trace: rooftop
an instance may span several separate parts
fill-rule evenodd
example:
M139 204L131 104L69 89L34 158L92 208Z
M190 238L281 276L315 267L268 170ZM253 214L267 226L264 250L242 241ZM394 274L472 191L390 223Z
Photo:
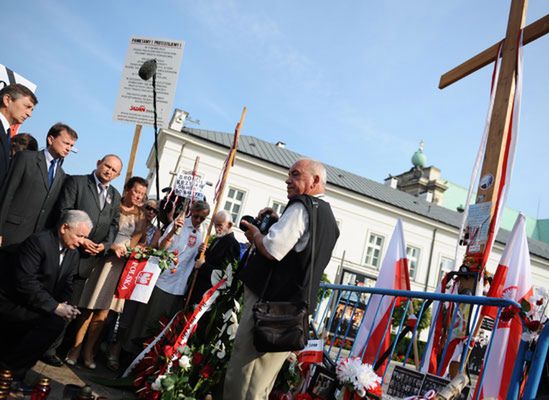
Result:
M459 229L461 224L462 214L457 212L428 202L423 199L389 187L385 185L330 165L324 164L327 171L327 180L329 184L376 200L384 203ZM247 135L241 135L238 146L238 152L286 169L287 169L297 160L306 156L269 142ZM227 148L232 147L233 134L229 133L184 127L182 133L199 138L211 143ZM549 260L549 245L529 237L528 241L530 253ZM500 228L495 241L505 244L510 232Z

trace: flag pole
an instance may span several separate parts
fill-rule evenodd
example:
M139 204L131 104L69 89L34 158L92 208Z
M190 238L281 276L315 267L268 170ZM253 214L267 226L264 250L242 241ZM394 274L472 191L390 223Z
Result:
M239 123L236 125L233 143L232 147L229 152L227 160L219 185L215 199L215 204L211 219L207 231L205 238L204 236L203 244L207 244L210 238L212 229L214 225L214 216L219 210L229 172L235 161L241 128L244 122L247 110L244 106ZM186 302L182 312L185 313L188 307L192 293L193 292L197 277L197 273L193 273L193 277L187 296ZM199 252L197 260L195 264L195 270L199 268L198 265L201 265L205 258L205 250L200 252Z

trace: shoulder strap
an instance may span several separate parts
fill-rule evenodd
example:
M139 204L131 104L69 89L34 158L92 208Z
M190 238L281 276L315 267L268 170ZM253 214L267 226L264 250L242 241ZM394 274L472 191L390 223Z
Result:
M310 260L308 285L306 302L307 304L311 296L311 292L314 270L315 250L316 236L317 216L318 206L318 202L316 198L312 196L307 196L312 206L312 213L309 217L309 229L311 244L311 251ZM272 276L273 270L274 267L269 269L269 273L262 291L258 301L262 300L264 296Z

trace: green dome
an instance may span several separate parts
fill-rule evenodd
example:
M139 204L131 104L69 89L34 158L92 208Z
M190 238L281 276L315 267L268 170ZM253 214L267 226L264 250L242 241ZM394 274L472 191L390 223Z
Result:
M420 144L419 148L413 155L411 160L414 167L424 168L426 165L427 159L424 153L423 152L424 142L423 144L423 140Z

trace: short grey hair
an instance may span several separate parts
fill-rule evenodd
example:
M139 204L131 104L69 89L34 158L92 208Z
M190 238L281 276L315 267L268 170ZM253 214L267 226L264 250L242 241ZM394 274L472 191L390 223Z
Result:
M321 162L316 160L307 158L304 158L297 161L303 161L307 162L308 166L308 170L314 177L314 175L318 175L320 179L322 186L326 186L327 180L326 168L325 167Z
M218 218L222 220L223 221L227 221L231 223L235 222L232 219L232 215L225 210L220 210L222 211L218 211L213 217L213 219L217 219Z
M210 205L205 201L202 201L201 200L193 202L190 208L191 212L194 211L200 211L207 210L209 213L210 209Z
M90 218L86 212L81 210L67 210L62 213L59 221L58 226L60 227L65 224L73 228L82 223L87 225L90 230L93 229L93 224Z

